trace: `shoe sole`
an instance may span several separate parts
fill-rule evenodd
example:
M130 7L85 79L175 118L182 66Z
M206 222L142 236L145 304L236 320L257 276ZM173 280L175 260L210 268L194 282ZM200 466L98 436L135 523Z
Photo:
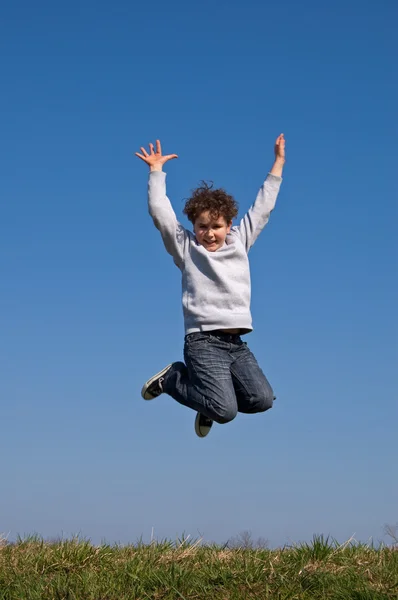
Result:
M201 427L200 424L200 413L197 413L195 420L195 432L198 437L203 438L207 436L212 426L208 427Z
M150 385L157 379L165 375L167 371L171 368L172 364L173 363L171 363L147 381L146 382L142 388L141 393L142 398L145 400L152 400L159 396L152 396L151 394L147 394L147 390Z

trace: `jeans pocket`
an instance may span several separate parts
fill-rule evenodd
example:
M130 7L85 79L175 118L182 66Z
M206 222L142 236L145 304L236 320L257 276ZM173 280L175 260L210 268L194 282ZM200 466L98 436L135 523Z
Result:
M209 334L205 333L197 332L193 332L195 333L188 334L185 338L185 343L190 346L191 346L197 343L206 343L210 342L210 340L211 336Z

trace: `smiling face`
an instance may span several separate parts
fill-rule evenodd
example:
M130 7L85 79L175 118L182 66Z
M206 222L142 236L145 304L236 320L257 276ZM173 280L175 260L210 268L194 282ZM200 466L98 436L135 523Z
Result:
M196 219L194 225L194 232L198 243L206 248L209 252L214 252L221 248L224 245L226 237L230 231L232 225L232 221L228 223L224 216L219 215L216 219L209 211L203 211Z

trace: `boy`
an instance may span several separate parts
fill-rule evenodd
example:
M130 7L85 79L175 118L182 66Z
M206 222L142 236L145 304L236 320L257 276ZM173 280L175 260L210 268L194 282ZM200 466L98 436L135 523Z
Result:
M263 412L271 408L274 400L273 390L241 335L252 331L250 304L251 287L248 252L268 220L278 195L285 158L285 139L282 133L275 142L275 162L257 196L256 200L238 226L232 227L232 221L238 211L237 202L222 189L215 189L206 184L195 190L185 206L184 212L193 225L193 233L185 229L178 221L166 193L164 165L167 161L177 158L176 154L162 155L160 140L156 141L156 152L153 145L149 143L149 153L142 147L137 156L150 166L148 201L150 214L161 234L165 247L182 273L182 299L185 327L184 362L174 362L145 382L141 393L144 399L150 400L165 392L180 403L197 411L195 422L195 432L200 438L207 435L214 422L226 423L234 419L238 412L247 413Z

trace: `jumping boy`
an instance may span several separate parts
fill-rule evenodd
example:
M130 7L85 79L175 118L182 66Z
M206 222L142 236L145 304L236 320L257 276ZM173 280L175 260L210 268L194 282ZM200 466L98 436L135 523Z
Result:
M272 388L241 335L252 331L252 319L250 309L251 288L248 252L269 219L278 195L285 158L285 139L282 133L275 142L275 161L253 204L238 226L232 226L233 219L237 216L238 208L236 201L222 189L214 189L206 183L195 190L183 209L193 226L193 233L184 228L178 221L166 193L164 165L167 161L177 158L176 154L162 155L160 140L156 141L156 151L151 143L148 152L141 146L141 152L135 154L150 167L148 195L149 212L162 237L166 249L182 273L182 299L185 327L184 362L174 362L149 379L143 386L141 394L145 400L151 400L165 392L180 403L197 411L194 430L199 437L205 437L215 421L221 424L231 421L238 413L262 413L272 407L274 396Z

